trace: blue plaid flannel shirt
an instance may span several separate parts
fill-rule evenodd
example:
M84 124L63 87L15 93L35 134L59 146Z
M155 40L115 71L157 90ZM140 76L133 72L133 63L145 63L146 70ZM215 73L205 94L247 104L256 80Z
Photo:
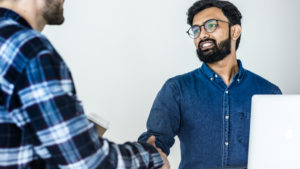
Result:
M84 114L83 108L77 98L71 75L68 68L60 56L46 38L38 32L32 29L28 23L20 16L16 13L8 9L0 8L0 125L0 168L12 169L35 168L63 168L82 169L103 168L107 169L114 168L158 168L164 163L154 147L144 143L128 142L124 144L118 145L98 137L96 130L93 124L89 122Z

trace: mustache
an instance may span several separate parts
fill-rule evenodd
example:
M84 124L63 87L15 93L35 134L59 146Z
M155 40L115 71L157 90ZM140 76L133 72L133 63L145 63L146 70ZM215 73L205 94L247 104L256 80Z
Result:
M214 43L216 46L216 40L212 39L203 39L205 40L201 40L198 44L198 49L200 49L200 44L203 42L210 41Z

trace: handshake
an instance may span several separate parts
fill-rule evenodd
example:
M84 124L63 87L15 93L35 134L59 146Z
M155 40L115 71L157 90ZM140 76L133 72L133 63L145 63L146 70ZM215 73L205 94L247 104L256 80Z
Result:
M108 128L109 124L110 123L100 117L98 114L94 113L88 113L90 114L86 114L90 122L94 123L95 126L97 130L99 136L102 137L103 137L103 135L106 131ZM156 147L155 140L156 140L155 136L152 136L148 138L147 143L152 145L153 146L154 146L161 156L163 160L164 164L160 169L170 169L170 165L169 163L166 155L160 148Z
M148 138L147 143L152 145L153 146L154 146L161 156L163 160L164 164L160 169L170 169L170 165L166 155L160 148L156 147L155 140L156 140L155 136L152 136Z

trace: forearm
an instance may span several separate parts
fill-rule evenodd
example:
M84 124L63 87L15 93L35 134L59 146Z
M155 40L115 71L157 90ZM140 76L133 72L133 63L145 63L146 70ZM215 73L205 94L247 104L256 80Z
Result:
M89 122L85 115L81 103L77 98L73 83L65 65L53 56L49 55L45 55L31 60L26 70L22 75L15 89L14 100L17 100L11 106L15 113L13 117L18 126L25 129L27 134L32 138L30 144L39 147L40 151L35 153L41 158L50 159L50 161L60 168L120 168L156 168L160 165L162 165L162 161L155 149L148 146L135 143L129 143L122 145L117 145L99 137L97 132L93 124Z

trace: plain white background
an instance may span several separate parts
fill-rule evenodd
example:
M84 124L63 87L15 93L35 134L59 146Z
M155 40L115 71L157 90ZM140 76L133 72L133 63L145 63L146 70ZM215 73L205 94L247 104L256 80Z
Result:
M109 1L89 0L85 1L79 0L65 1L65 23L61 26L55 26L47 27L44 32L65 60L72 71L79 97L83 102L86 113L94 112L110 122L110 128L104 136L117 143L122 143L126 141L136 141L139 135L146 130L146 121L154 99L157 93L168 78L194 70L202 65L196 56L193 42L185 33L189 27L186 23L186 12L195 0L117 0ZM237 57L243 61L244 67L264 77L279 86L285 94L300 94L299 43L300 33L299 10L300 0L231 0L239 9L243 15L242 24L243 29L241 42ZM169 158L172 168L178 168L180 160L179 142L176 137L176 142L172 149Z

